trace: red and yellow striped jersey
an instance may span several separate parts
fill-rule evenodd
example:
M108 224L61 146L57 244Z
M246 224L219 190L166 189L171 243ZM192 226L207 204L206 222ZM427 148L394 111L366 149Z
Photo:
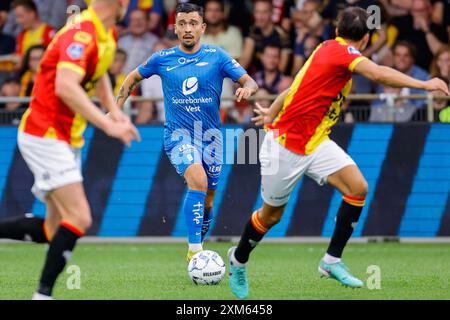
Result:
M35 83L34 95L29 108L23 116L19 130L36 136L61 140L77 148L82 147L84 141L82 136L87 124L85 119L79 114L75 113L55 95L55 79L58 68L68 68L80 74L83 78L81 84L89 95L93 94L96 81L106 73L113 60L116 48L116 33L114 29L106 31L101 21L93 9L90 7L78 16L70 21L55 37L47 49L41 62Z
M349 93L352 85L352 73L357 64L365 58L353 47L348 45L343 38L338 38L326 41L319 45L297 75L285 99L282 109L273 123L266 127L274 131L274 136L283 146L292 151L304 155L311 154L321 142L329 138L332 126L338 121L342 104Z
M16 53L21 56L25 55L28 49L33 46L37 45L41 45L47 47L50 43L55 33L54 29L46 23L42 23L35 31L29 30L24 30L18 35L16 47Z

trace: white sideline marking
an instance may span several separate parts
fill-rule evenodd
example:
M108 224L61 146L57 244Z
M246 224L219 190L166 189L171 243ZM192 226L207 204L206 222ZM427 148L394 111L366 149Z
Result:
M128 243L132 244L147 243L186 243L186 238L182 237L102 237L88 236L80 239L81 243ZM350 239L349 243L366 243L370 242L383 243L395 242L406 243L450 243L450 237L435 237L425 238L421 237L409 238L397 238L375 237L360 237L356 238ZM282 238L264 238L263 243L328 243L331 238L325 237L284 237ZM209 237L209 242L233 242L235 243L239 241L239 237L219 236ZM19 241L0 239L0 243L20 243Z

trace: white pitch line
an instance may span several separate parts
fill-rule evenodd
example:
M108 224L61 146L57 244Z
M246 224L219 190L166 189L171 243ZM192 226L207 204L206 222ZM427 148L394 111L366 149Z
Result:
M186 243L186 238L182 237L102 237L88 236L80 239L80 243L105 244L113 243L122 244L158 243ZM432 237L428 238L420 237L403 238L383 237L360 237L350 239L349 243L393 243L397 242L404 243L450 243L450 237ZM325 237L284 237L282 238L264 238L263 243L328 243L331 238ZM222 242L227 243L235 243L239 242L239 237L220 236L209 237L208 241L218 243ZM19 241L0 239L0 243L20 243Z

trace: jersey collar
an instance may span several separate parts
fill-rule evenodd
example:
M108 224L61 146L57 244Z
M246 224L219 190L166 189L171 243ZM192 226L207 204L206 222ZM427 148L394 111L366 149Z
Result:
M341 44L345 45L349 45L348 44L344 38L340 37L336 37L335 40Z
M177 49L181 54L189 56L193 56L191 57L198 55L201 51L202 53L202 51L204 47L204 46L201 42L199 49L195 52L191 53L187 53L181 50L180 45L176 46Z
M97 34L100 40L100 41L105 40L107 39L108 35L103 24L98 16L92 6L89 6L87 10L88 10L88 14L89 14L95 27Z

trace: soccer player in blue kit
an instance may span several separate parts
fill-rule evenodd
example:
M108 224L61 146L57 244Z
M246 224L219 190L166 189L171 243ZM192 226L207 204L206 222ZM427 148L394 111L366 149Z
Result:
M179 175L185 178L188 188L183 206L188 232L189 247L187 257L188 262L195 253L203 250L202 243L212 221L211 210L222 167L222 136L220 130L220 100L224 78L228 77L242 86L236 90L237 101L248 98L257 91L258 87L256 83L238 63L219 47L200 43L200 39L206 28L202 7L189 3L185 3L177 5L176 14L175 32L180 41L179 46L154 53L148 60L128 75L122 86L116 103L121 107L139 82L153 75L159 75L162 79L166 120L164 135L164 149Z

